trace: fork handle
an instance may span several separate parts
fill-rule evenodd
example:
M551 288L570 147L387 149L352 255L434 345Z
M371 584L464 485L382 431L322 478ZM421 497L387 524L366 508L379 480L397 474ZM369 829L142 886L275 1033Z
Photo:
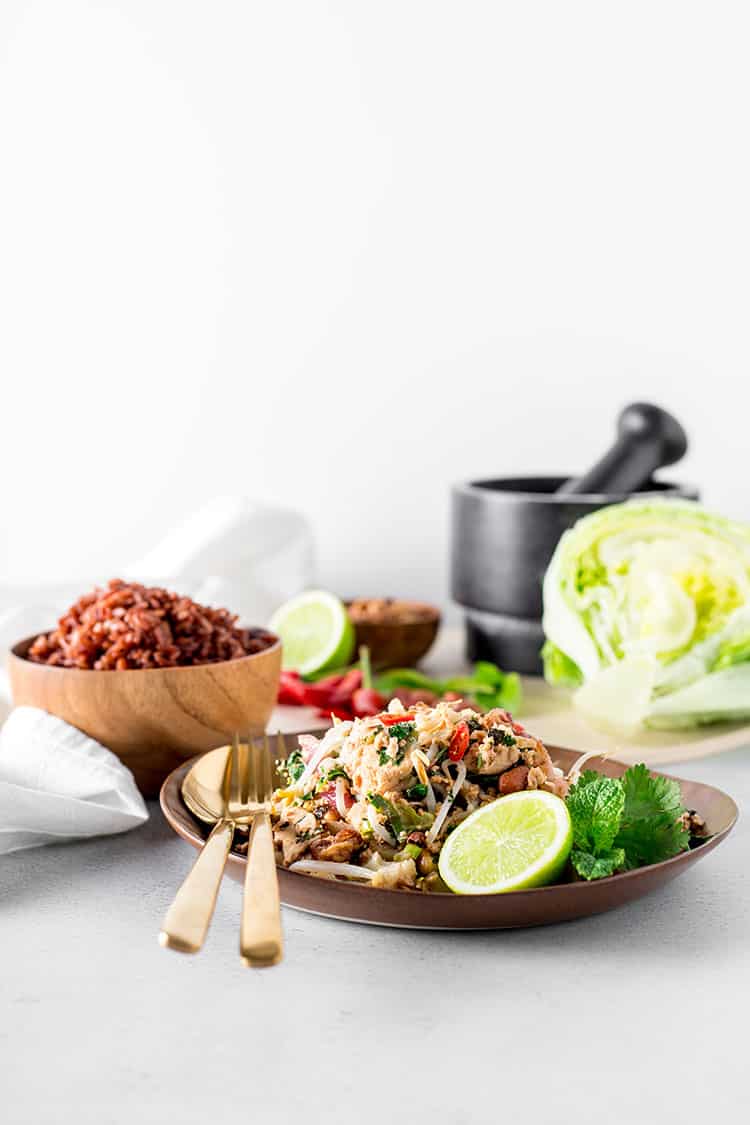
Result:
M213 914L220 884L234 832L234 823L228 820L221 820L216 823L192 868L176 895L164 919L159 936L160 945L183 953L196 953L201 949Z
M240 942L240 950L243 963L249 967L258 968L272 966L281 960L283 949L278 883L270 819L266 812L258 812L253 819L248 848L248 856L244 889Z

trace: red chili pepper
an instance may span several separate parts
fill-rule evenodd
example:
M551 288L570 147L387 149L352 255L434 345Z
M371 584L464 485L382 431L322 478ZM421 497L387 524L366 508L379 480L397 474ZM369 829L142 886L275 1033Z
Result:
M330 694L329 701L332 707L342 707L351 709L351 700L353 693L362 686L362 673L360 669L353 669L344 675L339 683Z
M282 671L280 675L278 694L278 703L299 706L304 705L304 691L306 686L301 680L298 673L291 671Z
M457 725L449 745L449 759L455 762L460 761L464 756L469 744L470 733L467 723L463 721Z
M384 697L378 692L371 688L360 688L353 693L352 698L352 709L357 717L373 716L378 715L384 706Z
M332 695L332 689L320 683L310 683L308 684L303 684L303 698L306 705L325 709L331 703Z
M355 716L351 711L343 708L327 707L328 708L318 710L317 715L323 718L330 719L332 716L345 721L353 720Z
M323 687L329 690L332 690L338 686L344 678L344 673L339 673L328 676L316 681L316 685L319 687Z
M387 727L395 725L404 722L413 722L415 717L415 712L407 712L399 714L388 712L383 712L378 716L383 725Z

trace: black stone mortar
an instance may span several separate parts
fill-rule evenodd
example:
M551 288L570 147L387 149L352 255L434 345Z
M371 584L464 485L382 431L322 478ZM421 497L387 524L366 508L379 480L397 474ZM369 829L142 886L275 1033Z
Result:
M468 658L492 660L505 669L538 675L542 669L540 652L544 639L541 625L543 576L562 533L585 515L607 505L635 497L667 497L698 499L698 490L688 485L653 480L652 471L681 459L688 446L683 428L667 412L649 404L633 404L621 412L615 444L595 466L581 477L513 477L472 481L454 486L452 494L451 541L451 568L452 598L465 609Z

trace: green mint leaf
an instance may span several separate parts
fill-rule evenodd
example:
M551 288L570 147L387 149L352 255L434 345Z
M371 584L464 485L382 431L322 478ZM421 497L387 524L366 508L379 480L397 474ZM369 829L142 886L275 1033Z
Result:
M679 821L685 810L679 784L671 779L652 776L645 765L640 764L629 768L623 776L624 807L620 826L614 843L625 850L627 868L633 868L662 861L688 849L690 836L689 832Z
M586 851L575 849L571 854L571 861L574 868L581 877L589 881L613 875L617 869L622 868L625 864L625 854L623 849L617 848L596 856Z
M591 853L594 857L609 852L617 835L625 803L625 794L621 782L587 770L571 789L566 800L572 823L574 847L582 852Z

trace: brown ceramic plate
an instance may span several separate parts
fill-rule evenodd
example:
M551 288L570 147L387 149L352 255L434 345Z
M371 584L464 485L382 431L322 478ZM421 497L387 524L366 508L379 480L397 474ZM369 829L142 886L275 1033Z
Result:
M737 806L725 792L707 785L679 779L685 803L703 817L712 836L704 843L667 861L593 882L577 882L497 895L422 894L410 891L392 891L314 877L278 867L282 903L293 908L340 919L370 924L426 929L502 929L556 923L607 911L649 893L682 873L715 848L730 832L738 816ZM197 849L203 845L207 828L189 812L181 797L181 783L192 763L188 761L172 772L163 785L160 798L165 817L175 832ZM611 777L621 776L628 767L616 761L595 759L588 766ZM238 881L244 880L245 857L230 853L226 874ZM554 761L566 770L578 756L577 752L549 747ZM297 740L289 736L290 749Z

